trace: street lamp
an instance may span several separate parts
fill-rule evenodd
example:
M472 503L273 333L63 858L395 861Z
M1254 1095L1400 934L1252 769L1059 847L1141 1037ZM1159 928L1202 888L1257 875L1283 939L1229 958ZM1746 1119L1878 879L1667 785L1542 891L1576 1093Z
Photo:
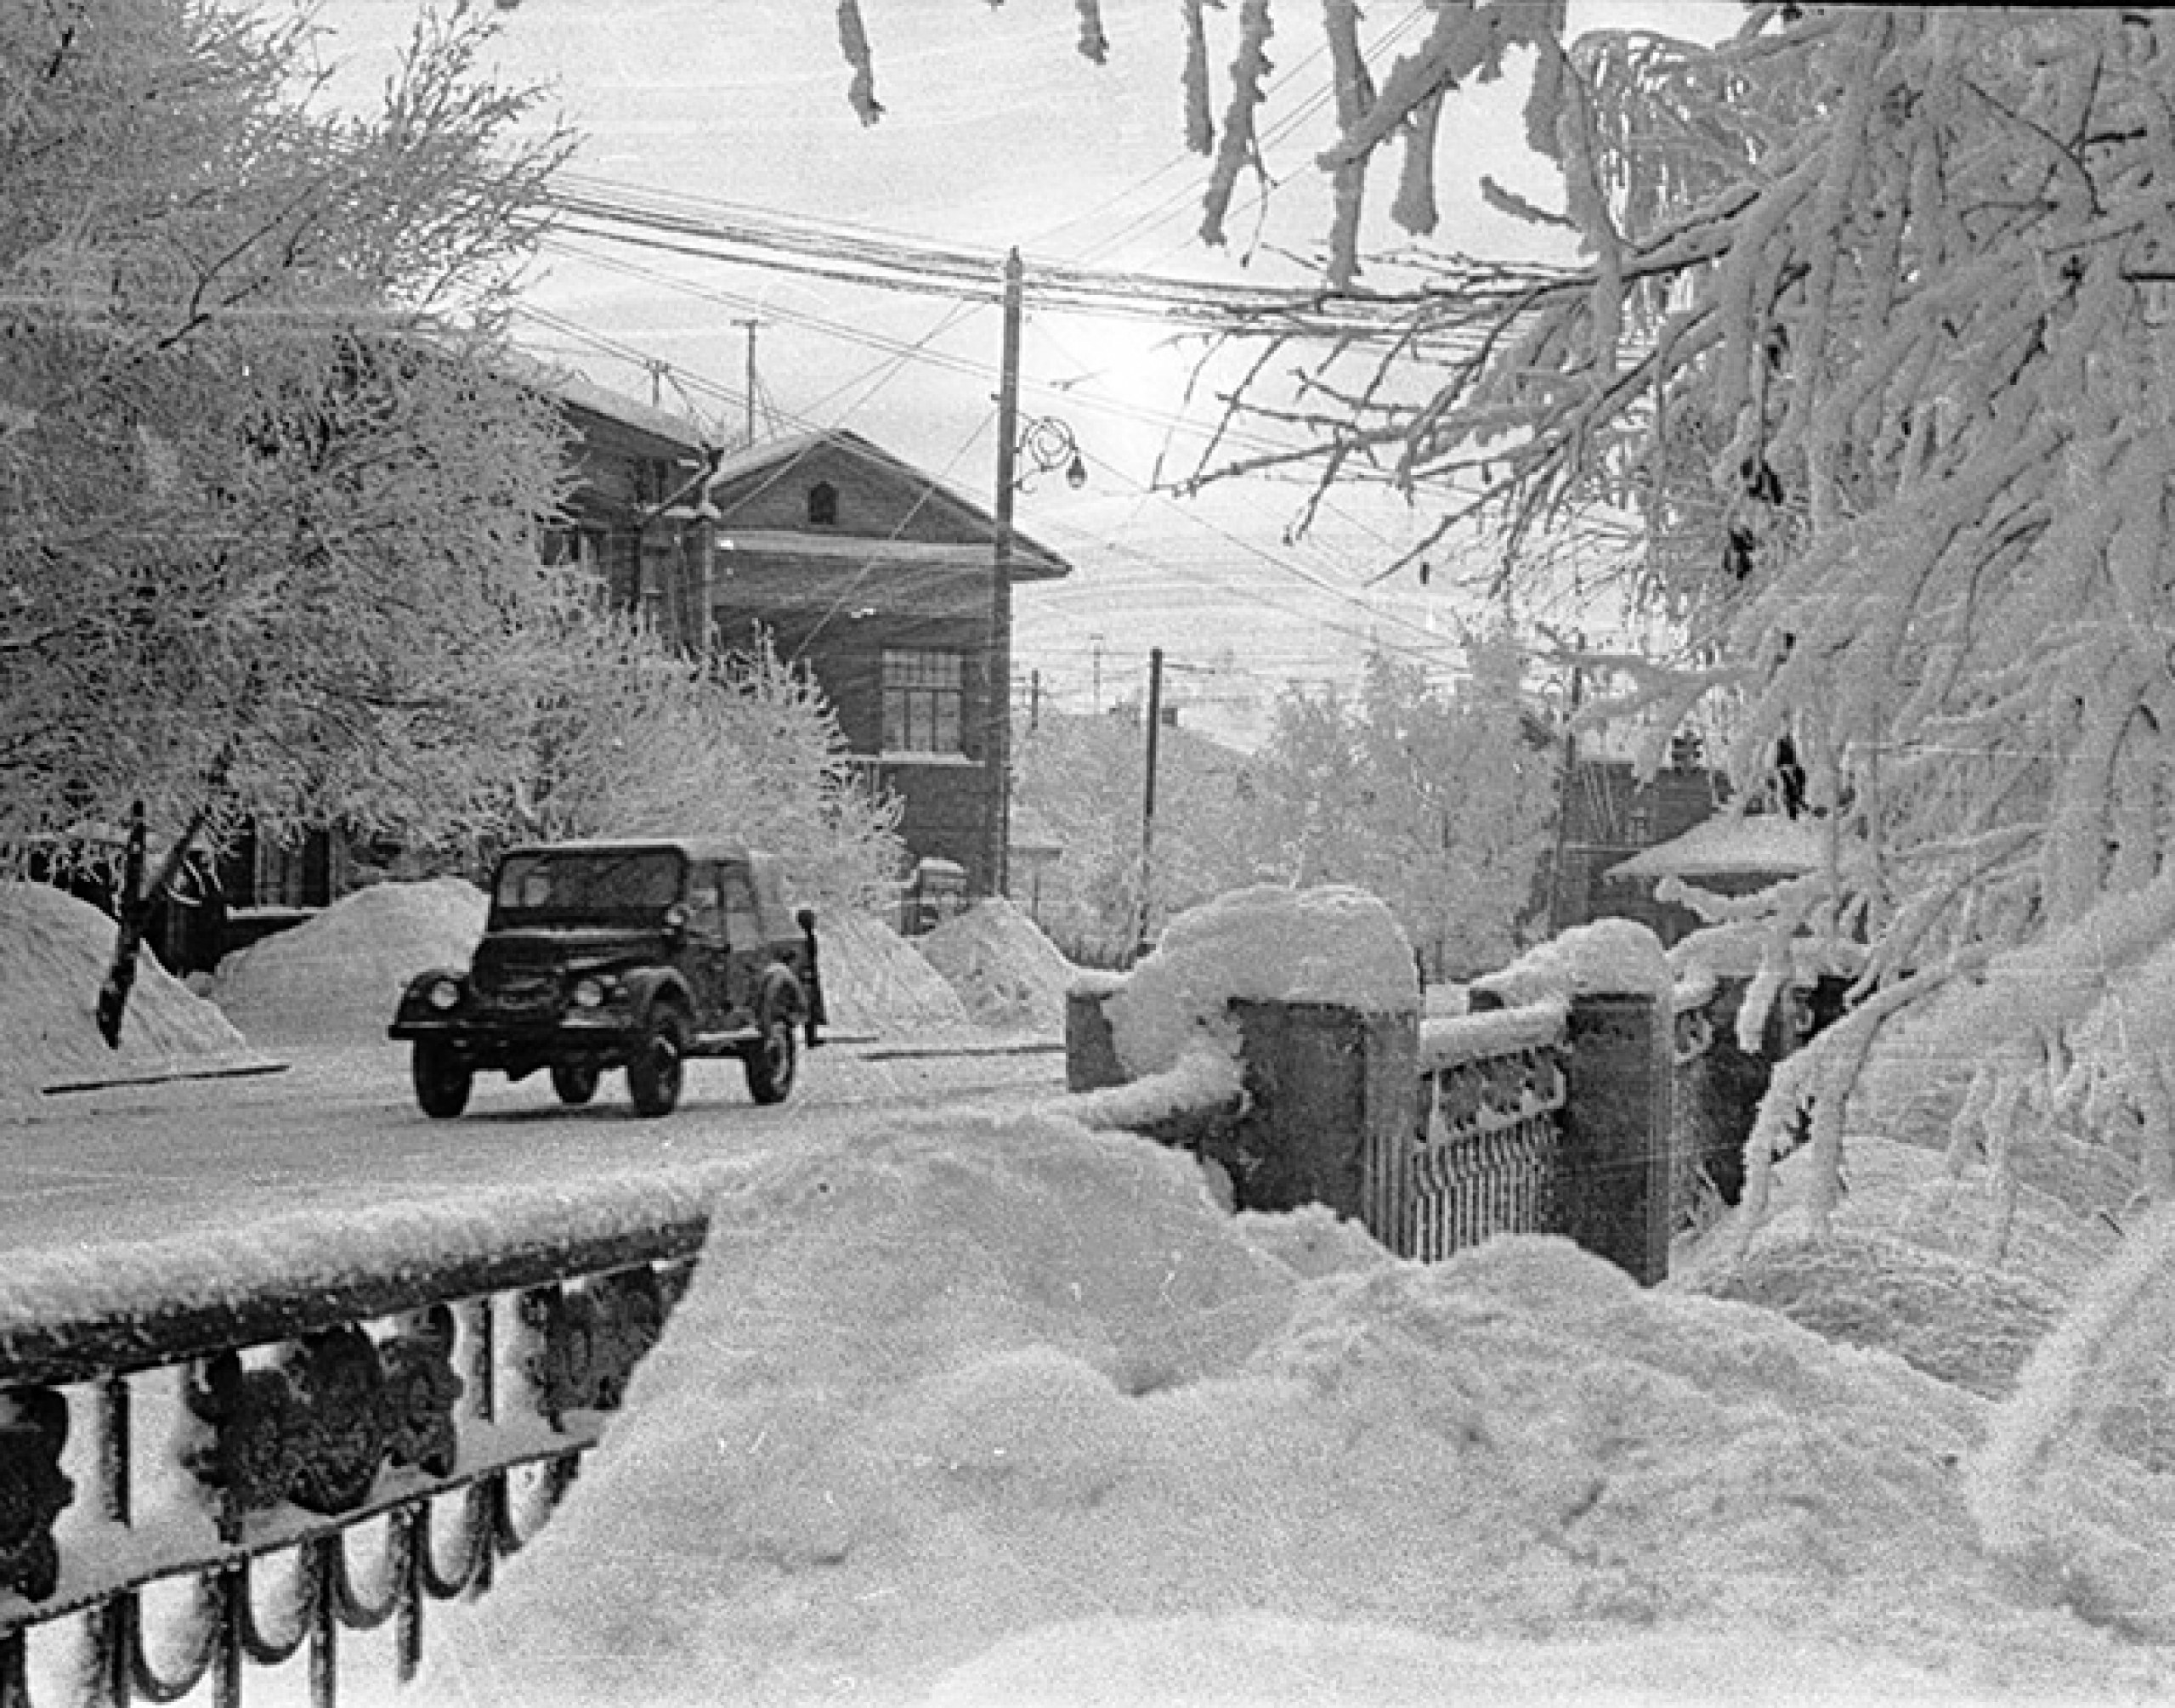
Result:
M1085 486L1088 478L1087 469L1069 424L1056 416L1030 418L1020 425L1015 460L1024 459L1029 466L1015 481L1016 490L1029 490L1035 475L1054 472L1062 467L1067 484L1076 491Z

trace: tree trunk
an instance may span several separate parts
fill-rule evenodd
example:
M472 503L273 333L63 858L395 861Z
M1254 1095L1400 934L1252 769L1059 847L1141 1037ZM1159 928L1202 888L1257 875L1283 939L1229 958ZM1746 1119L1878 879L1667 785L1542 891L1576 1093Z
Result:
M97 1027L110 1049L118 1049L124 1016L137 972L146 924L153 906L175 878L207 821L208 809L200 809L169 850L148 886L144 880L147 831L144 807L140 800L132 804L125 850L122 886L117 906L118 926L113 955L96 1003Z
M121 890L117 899L118 928L113 956L96 1001L97 1027L110 1049L118 1049L127 1003L135 979L148 904L143 900L143 878L147 832L144 804L139 800L132 805L127 834Z

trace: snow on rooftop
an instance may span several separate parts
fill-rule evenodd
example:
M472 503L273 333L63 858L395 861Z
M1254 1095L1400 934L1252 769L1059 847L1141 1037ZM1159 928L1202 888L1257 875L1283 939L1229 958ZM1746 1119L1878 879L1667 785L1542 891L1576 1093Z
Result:
M1413 1013L1420 1007L1418 974L1408 941L1387 905L1363 891L1334 885L1302 890L1265 884L1228 892L1170 919L1153 953L1136 965L1106 1000L1117 1053L1129 1074L1138 1077L1169 1067L1204 1032L1216 1033L1231 999L1336 1004L1370 1014Z
M36 1099L44 1088L93 1080L244 1069L270 1065L216 1009L168 974L146 945L129 1001L117 1050L109 1049L96 1028L96 1000L115 946L116 923L93 905L45 885L0 881L0 1105Z
M1607 869L1610 879L1657 879L1668 877L1693 878L1725 874L1796 874L1819 869L1827 860L1827 828L1817 821L1781 814L1747 814L1711 817L1668 840L1651 846Z
M490 1597L439 1611L421 1698L486 1705L1129 1704L1419 1704L1452 1700L2020 1701L2141 1694L2166 1687L2163 1656L2077 1617L2106 1584L2036 1585L1979 1546L1960 1470L1987 1430L1988 1402L1887 1355L1829 1343L1764 1308L1640 1287L1563 1240L1505 1237L1434 1266L1393 1260L1349 1227L1218 1212L1187 1157L1058 1119L1011 1114L903 1123L766 1157L722 1193L695 1281L558 1517L507 1565ZM2108 1558L2162 1558L2175 1504L2159 1480L2113 1457L2100 1470Z
M1056 1035L1063 1032L1067 993L1079 971L1044 934L1032 919L1004 897L982 900L915 941L915 947L954 989L971 1021L987 1027Z

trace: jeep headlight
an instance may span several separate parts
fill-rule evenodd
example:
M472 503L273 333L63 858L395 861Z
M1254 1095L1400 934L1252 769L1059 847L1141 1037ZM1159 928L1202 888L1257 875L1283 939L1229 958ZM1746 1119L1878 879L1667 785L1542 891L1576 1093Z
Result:
M432 1008L441 1012L450 1011L459 1005L462 993L457 981L450 978L440 978L431 985L427 993L427 1000Z
M603 981L594 976L585 976L577 981L571 993L573 1004L581 1009L593 1010L602 1006L606 999L607 991Z

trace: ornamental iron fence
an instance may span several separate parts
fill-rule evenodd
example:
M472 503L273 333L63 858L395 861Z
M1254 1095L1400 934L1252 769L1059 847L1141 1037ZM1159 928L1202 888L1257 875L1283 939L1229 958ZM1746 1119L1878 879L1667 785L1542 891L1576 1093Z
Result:
M680 1217L617 1236L343 1280L260 1287L237 1298L173 1312L54 1315L0 1331L0 1708L177 1701L207 1685L218 1708L241 1708L246 1673L306 1655L308 1700L336 1708L343 1633L393 1626L394 1674L405 1684L422 1665L427 1604L479 1595L554 1508L687 1284L705 1228L701 1217Z

